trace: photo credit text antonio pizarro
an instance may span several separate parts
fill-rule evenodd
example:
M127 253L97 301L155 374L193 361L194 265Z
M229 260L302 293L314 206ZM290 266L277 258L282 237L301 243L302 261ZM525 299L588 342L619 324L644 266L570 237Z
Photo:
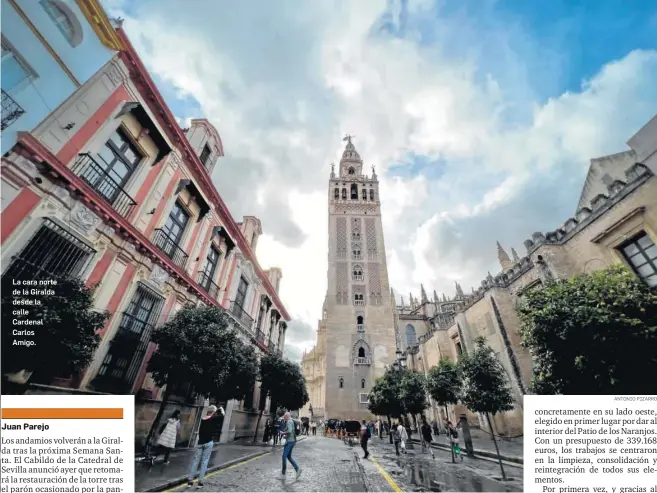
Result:
M134 395L7 395L2 397L0 428L2 453L0 491L10 493L28 492L59 493L71 492L82 493L120 493L134 491Z
M602 493L657 493L657 396L529 396L524 397L525 460L524 475L524 487L526 492L557 493L577 493L581 492Z

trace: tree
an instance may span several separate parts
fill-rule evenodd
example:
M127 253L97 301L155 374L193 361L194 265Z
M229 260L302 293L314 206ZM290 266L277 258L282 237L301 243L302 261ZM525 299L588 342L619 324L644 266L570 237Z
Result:
M534 363L533 392L540 394L586 395L591 394L657 394L657 379L641 378L642 375L657 375L657 293L651 290L631 272L621 265L582 275L564 281L556 281L528 293L520 305L518 311L521 322L520 332L525 346L532 352Z
M471 410L485 415L496 450L503 480L507 480L502 463L490 418L490 414L513 410L514 402L510 385L506 376L506 372L491 348L487 346L484 338L480 337L475 341L476 345L474 351L459 361L463 378L463 391L461 395L461 401Z
M426 395L426 378L423 374L413 370L402 370L399 388L399 398L402 403L405 412L410 414L415 422L417 430L418 425L416 416L424 411L428 406Z
M206 397L213 397L219 401L234 399L241 400L251 391L256 379L258 367L257 358L253 347L244 344L232 327L232 321L222 309L216 307L200 306L186 306L176 313L172 319L154 331L151 341L158 345L148 364L148 368L156 384L161 387L166 385L165 392L158 412L147 437L148 444L160 419L173 389L182 385L191 384L195 392Z
M400 417L403 413L403 408L399 399L399 388L401 381L401 377L400 373L389 368L382 377L377 378L374 385L369 394L369 400L368 409L374 414L380 416L386 416L390 431L392 428L391 417ZM392 434L388 435L392 444Z
M306 387L305 380L302 374L300 366L274 354L265 354L260 361L259 379L261 383L259 411L253 442L257 441L257 434L267 397L270 396L270 412L274 412L280 407L289 410L301 409L308 401L309 397Z
M448 410L447 406L450 404L454 405L458 403L462 385L462 378L460 370L458 366L447 358L442 358L437 365L431 368L427 380L427 388L430 395L440 406L444 406L447 417L448 415ZM451 447L452 462L455 462L454 451Z
M93 288L87 287L80 279L68 278L58 278L53 286L38 286L39 290L50 289L55 293L51 295L21 296L12 295L14 288L3 278L2 307L2 374L15 373L24 370L40 382L47 382L54 377L76 374L85 369L91 361L100 341L99 332L111 315L107 312L94 311ZM18 326L13 324L13 319L22 320L44 321L41 326ZM37 305L13 305L13 300L28 298L40 303ZM17 330L26 330L35 332L33 336L16 336L13 332ZM13 341L23 340L35 343L31 345L15 345ZM27 314L15 315L13 311L18 308L25 310Z

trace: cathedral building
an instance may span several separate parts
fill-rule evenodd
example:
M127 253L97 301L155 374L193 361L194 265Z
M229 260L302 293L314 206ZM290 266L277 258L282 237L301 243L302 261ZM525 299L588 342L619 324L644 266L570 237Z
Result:
M328 289L323 308L323 315L319 323L316 347L302 359L302 367L308 386L310 401L301 412L302 416L312 416L318 419L364 419L372 416L368 408L368 395L376 378L384 374L386 365L394 363L397 346L394 316L394 300L390 291L382 226L378 179L373 167L371 176L363 174L363 162L348 135L337 175L332 168L329 183L328 198L329 214Z

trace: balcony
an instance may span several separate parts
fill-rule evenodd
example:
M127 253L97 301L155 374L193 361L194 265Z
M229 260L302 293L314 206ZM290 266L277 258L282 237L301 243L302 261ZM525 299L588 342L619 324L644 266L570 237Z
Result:
M364 324L357 324L357 332L359 333L363 333L365 331L365 327Z
M115 209L121 216L125 218L129 217L132 211L137 204L127 192L107 172L90 154L86 153L79 154L72 168L73 172L85 181Z
M353 275L353 280L356 281L362 281L363 279L363 275Z
M245 328L250 331L252 330L254 320L241 306L234 301L232 301L230 307L230 312L237 321ZM262 341L264 343L264 336Z
M22 116L25 112L13 99L9 94L2 90L1 103L2 101L1 126L1 130L3 131Z
M362 260L362 255L360 254L352 254L352 260Z
M219 286L215 283L212 280L205 272L199 272L197 282L213 299L217 299L219 291Z
M188 256L177 244L177 242L172 238L162 229L155 229L153 239L153 244L173 261L175 264L184 269Z
M354 359L354 365L371 365L371 358L359 357L358 357Z
M364 306L364 300L354 300L354 305L359 306Z

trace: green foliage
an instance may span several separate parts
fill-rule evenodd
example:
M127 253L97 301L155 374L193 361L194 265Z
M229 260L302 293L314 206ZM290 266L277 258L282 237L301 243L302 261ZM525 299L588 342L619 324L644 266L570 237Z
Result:
M476 347L467 357L463 356L459 363L463 379L463 391L461 395L461 402L474 412L488 413L495 414L499 412L512 410L514 401L509 383L504 369L491 348L486 345L485 339L480 337L476 341Z
M13 312L18 306L12 305L12 299L19 299L23 296L13 296L11 283L3 280L2 305L2 373L16 372L24 369L35 373L33 380L46 382L57 376L67 376L78 373L86 368L91 361L100 341L97 332L103 328L110 315L109 313L93 311L94 302L93 289L89 288L79 279L58 278L57 285L47 288L55 291L55 295L41 295L25 297L40 301L38 306L19 306L29 311L27 316L14 316ZM12 324L13 319L43 320L43 325L33 326L16 326ZM14 329L35 331L33 337L17 337L12 334ZM24 339L36 342L32 347L13 345L13 339Z
M214 307L200 307L188 306L183 308L168 322L154 331L152 341L158 345L157 350L150 359L148 368L158 386L192 384L196 392L207 397L211 396L220 401L231 399L241 400L252 388L255 382L258 370L257 358L253 347L243 343L231 327L232 321L222 309Z
M442 358L437 365L431 368L427 380L427 389L432 398L441 406L445 406L449 404L457 404L460 394L462 386L462 378L460 368L453 362L446 358Z
M388 368L385 374L377 379L369 394L369 401L368 408L373 414L381 416L389 416L397 418L402 415L404 411L399 398L400 393L401 377L400 373Z
M285 408L289 410L298 410L308 402L309 398L304 378L299 365L279 357L274 354L267 354L261 358L260 365L260 370L261 392L267 392L271 399L272 405ZM261 399L261 406L264 406L264 399Z
M586 395L591 394L657 394L657 379L645 377L657 374L657 293L651 290L629 270L620 265L592 273L577 276L569 280L554 282L527 294L518 309L524 346L530 349L534 360L533 392L540 394Z
M416 371L408 370L401 371L401 379L399 389L399 398L406 412L410 413L414 415L421 413L429 406L426 397L426 379L424 375Z

